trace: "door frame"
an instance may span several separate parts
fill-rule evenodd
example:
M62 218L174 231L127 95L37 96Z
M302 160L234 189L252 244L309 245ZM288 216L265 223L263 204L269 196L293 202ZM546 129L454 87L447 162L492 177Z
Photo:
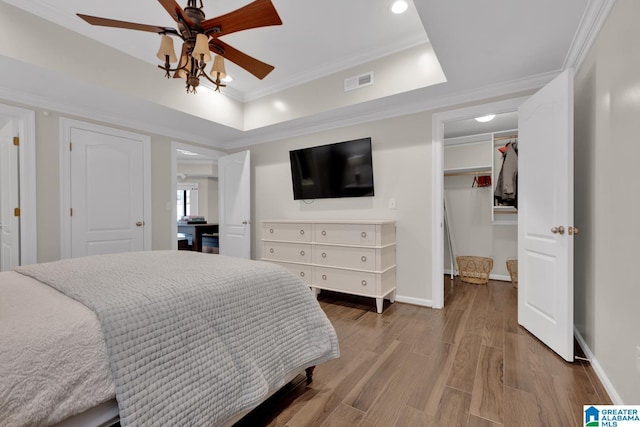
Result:
M444 125L449 122L464 120L491 114L499 114L517 111L520 104L530 97L526 96L453 110L433 114L432 119L432 250L432 308L440 309L444 307L444 255L443 206L444 164Z
M17 122L20 140L19 149L19 182L20 212L20 265L37 263L37 223L36 200L36 162L35 111L29 110L0 103L0 115L11 118Z
M177 155L176 151L179 149L187 150L192 152L212 158L217 164L217 159L222 156L227 155L227 153L217 150L189 144L172 141L171 146L171 164L170 168L171 178L171 191L170 195L171 215L171 231L172 229L171 248L176 251L178 243L175 237L177 226L175 219L177 215L176 197L177 187Z
M60 151L60 231L61 259L71 258L72 241L71 230L71 216L69 215L71 207L71 187L69 146L71 135L71 129L75 128L93 132L106 134L139 141L143 144L143 176L144 180L143 187L144 194L143 199L143 219L144 223L143 232L143 240L144 250L150 250L152 241L151 188L151 140L150 136L73 119L63 117L59 119L60 127L59 147Z

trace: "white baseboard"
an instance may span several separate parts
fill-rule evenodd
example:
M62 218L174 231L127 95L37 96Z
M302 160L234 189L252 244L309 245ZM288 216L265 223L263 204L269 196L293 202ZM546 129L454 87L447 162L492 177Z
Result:
M395 301L403 303L406 303L419 306L429 307L433 307L433 305L432 300L422 299L412 297L408 297L397 295L396 296Z
M574 325L574 334L576 339L588 358L592 367L612 400L613 404L618 405L625 405L622 399L607 376L604 370L582 336L578 329Z
M490 274L489 278L492 280L503 281L511 282L511 276L507 275ZM451 269L447 270L445 269L444 271L445 275L451 275Z

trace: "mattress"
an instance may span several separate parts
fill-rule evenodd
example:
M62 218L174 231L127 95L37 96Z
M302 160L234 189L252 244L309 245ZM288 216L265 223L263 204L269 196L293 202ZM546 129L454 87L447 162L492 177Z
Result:
M115 397L115 390L109 366L106 347L99 322L95 314L85 306L38 281L12 271L0 273L0 417L3 426L37 426L54 424L74 414L85 411Z
M8 381L0 381L0 418L8 425L50 425L111 400L116 396L122 425L221 425L238 414L256 406L272 391L282 386L301 369L339 356L335 331L304 283L281 267L268 263L182 251L153 251L88 257L17 268L18 272L0 273L0 377Z

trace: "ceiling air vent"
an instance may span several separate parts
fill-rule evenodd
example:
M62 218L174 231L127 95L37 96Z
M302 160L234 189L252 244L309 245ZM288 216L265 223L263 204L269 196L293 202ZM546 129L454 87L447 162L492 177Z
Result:
M360 88L366 86L373 85L373 72L369 72L367 73L345 79L344 82L344 90L345 92Z

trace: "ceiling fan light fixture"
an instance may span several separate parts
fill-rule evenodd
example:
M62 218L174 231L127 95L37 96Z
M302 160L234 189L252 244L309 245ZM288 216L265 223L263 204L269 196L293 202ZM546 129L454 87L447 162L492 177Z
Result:
M205 19L202 0L187 0L187 5L184 9L178 5L177 0L158 0L177 24L177 28L136 23L80 14L76 15L91 25L120 28L161 34L161 44L156 56L163 63L157 66L165 72L165 78L185 78L187 93L195 93L202 77L216 86L216 90L226 86L223 81L227 76L222 57L216 59L210 76L205 69L206 65L211 59L211 50L225 56L257 78L262 79L275 68L235 49L218 39L221 36L245 30L283 24L271 0L254 0L250 3L231 12L211 19ZM178 61L173 44L173 39L169 35L180 38L183 42L179 61L174 69L171 64Z
M215 55L212 67L210 73L213 78L217 77L223 80L227 77L224 61L223 57L219 56L220 55Z
M168 57L168 62L172 63L178 61L175 52L173 40L170 36L165 34L161 36L161 42L160 47L157 53L158 60L165 61Z
M205 62L211 61L211 57L208 43L209 37L203 33L199 33L196 37L196 42L192 54L193 58L197 60L202 60Z

